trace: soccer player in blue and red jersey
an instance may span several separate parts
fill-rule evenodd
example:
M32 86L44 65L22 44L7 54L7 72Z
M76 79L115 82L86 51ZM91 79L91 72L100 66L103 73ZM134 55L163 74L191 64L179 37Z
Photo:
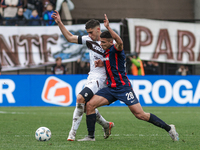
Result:
M104 50L101 48L100 43L100 36L101 32L100 27L100 22L97 20L92 19L88 21L85 25L86 30L89 34L84 36L78 35L74 35L66 29L64 25L61 20L59 13L56 10L55 13L53 13L52 17L58 25L61 31L68 42L86 45L90 51L90 72L89 70L87 81L84 88L82 90L77 96L76 102L76 106L73 115L72 126L67 140L70 141L75 141L75 136L81 122L85 107L85 103L90 100L97 91L102 88L107 86L106 83L106 75L105 68L103 67L95 67L95 60L102 59L103 59L103 54ZM102 115L101 115L97 109L96 110L97 123L98 123L103 127L104 135L104 139L108 138L110 134L109 133L112 127L114 127L114 123L106 121Z
M86 109L87 114L86 119L87 122L88 136L77 141L96 141L94 136L96 117L95 108L105 105L108 105L112 103L117 100L123 101L129 108L131 112L135 115L136 118L146 121L166 130L171 137L174 142L179 140L178 134L175 129L175 125L169 125L153 114L144 112L133 90L130 82L126 75L125 68L125 54L123 48L123 42L119 36L109 27L109 22L107 17L105 14L104 26L109 30L104 32L100 36L101 46L104 50L104 61L100 60L95 61L95 66L105 66L107 77L108 78L107 85L109 86L98 91L86 105ZM113 40L117 41L113 44Z

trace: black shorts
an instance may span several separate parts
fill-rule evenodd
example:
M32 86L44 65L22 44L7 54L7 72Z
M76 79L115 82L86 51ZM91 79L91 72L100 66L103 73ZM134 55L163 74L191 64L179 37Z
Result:
M109 87L105 87L107 88L104 88L98 91L95 95L101 96L105 98L109 101L109 105L110 104L118 100L122 101L123 102L128 106L129 106L139 103L139 102L133 90L132 91L132 87L123 87L120 89L113 88Z

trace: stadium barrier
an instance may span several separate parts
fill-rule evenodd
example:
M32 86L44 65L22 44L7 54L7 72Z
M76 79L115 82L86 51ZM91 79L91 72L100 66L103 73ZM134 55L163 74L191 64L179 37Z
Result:
M76 102L76 97L83 88L87 78L87 75L27 75L0 75L0 106L65 106L75 106ZM142 106L200 106L199 99L200 101L200 76L147 76L136 76L128 75L131 82L136 95L139 99ZM119 101L117 101L109 106L126 106L125 104Z

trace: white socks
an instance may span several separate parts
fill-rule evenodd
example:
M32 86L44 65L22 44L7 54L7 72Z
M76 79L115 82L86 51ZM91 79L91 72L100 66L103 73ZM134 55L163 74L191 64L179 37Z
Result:
M100 124L103 128L108 128L109 126L109 122L104 119L99 112L98 109L95 109L96 115L96 122Z
M76 133L77 130L79 126L82 119L82 114L83 116L85 104L83 103L76 103L76 106L73 114L73 118L71 130L72 131ZM96 122L100 124L103 128L108 128L109 124L110 123L106 121L101 115L97 109L95 109L96 115Z
M83 116L85 104L83 103L76 103L76 105L73 115L73 120L71 130L75 131L75 133L78 128L82 119L82 114Z

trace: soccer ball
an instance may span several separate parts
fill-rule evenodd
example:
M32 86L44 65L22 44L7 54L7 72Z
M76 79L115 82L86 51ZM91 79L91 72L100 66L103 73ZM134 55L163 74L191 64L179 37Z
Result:
M41 127L37 129L35 133L35 138L39 141L47 141L51 139L51 131L46 127Z

